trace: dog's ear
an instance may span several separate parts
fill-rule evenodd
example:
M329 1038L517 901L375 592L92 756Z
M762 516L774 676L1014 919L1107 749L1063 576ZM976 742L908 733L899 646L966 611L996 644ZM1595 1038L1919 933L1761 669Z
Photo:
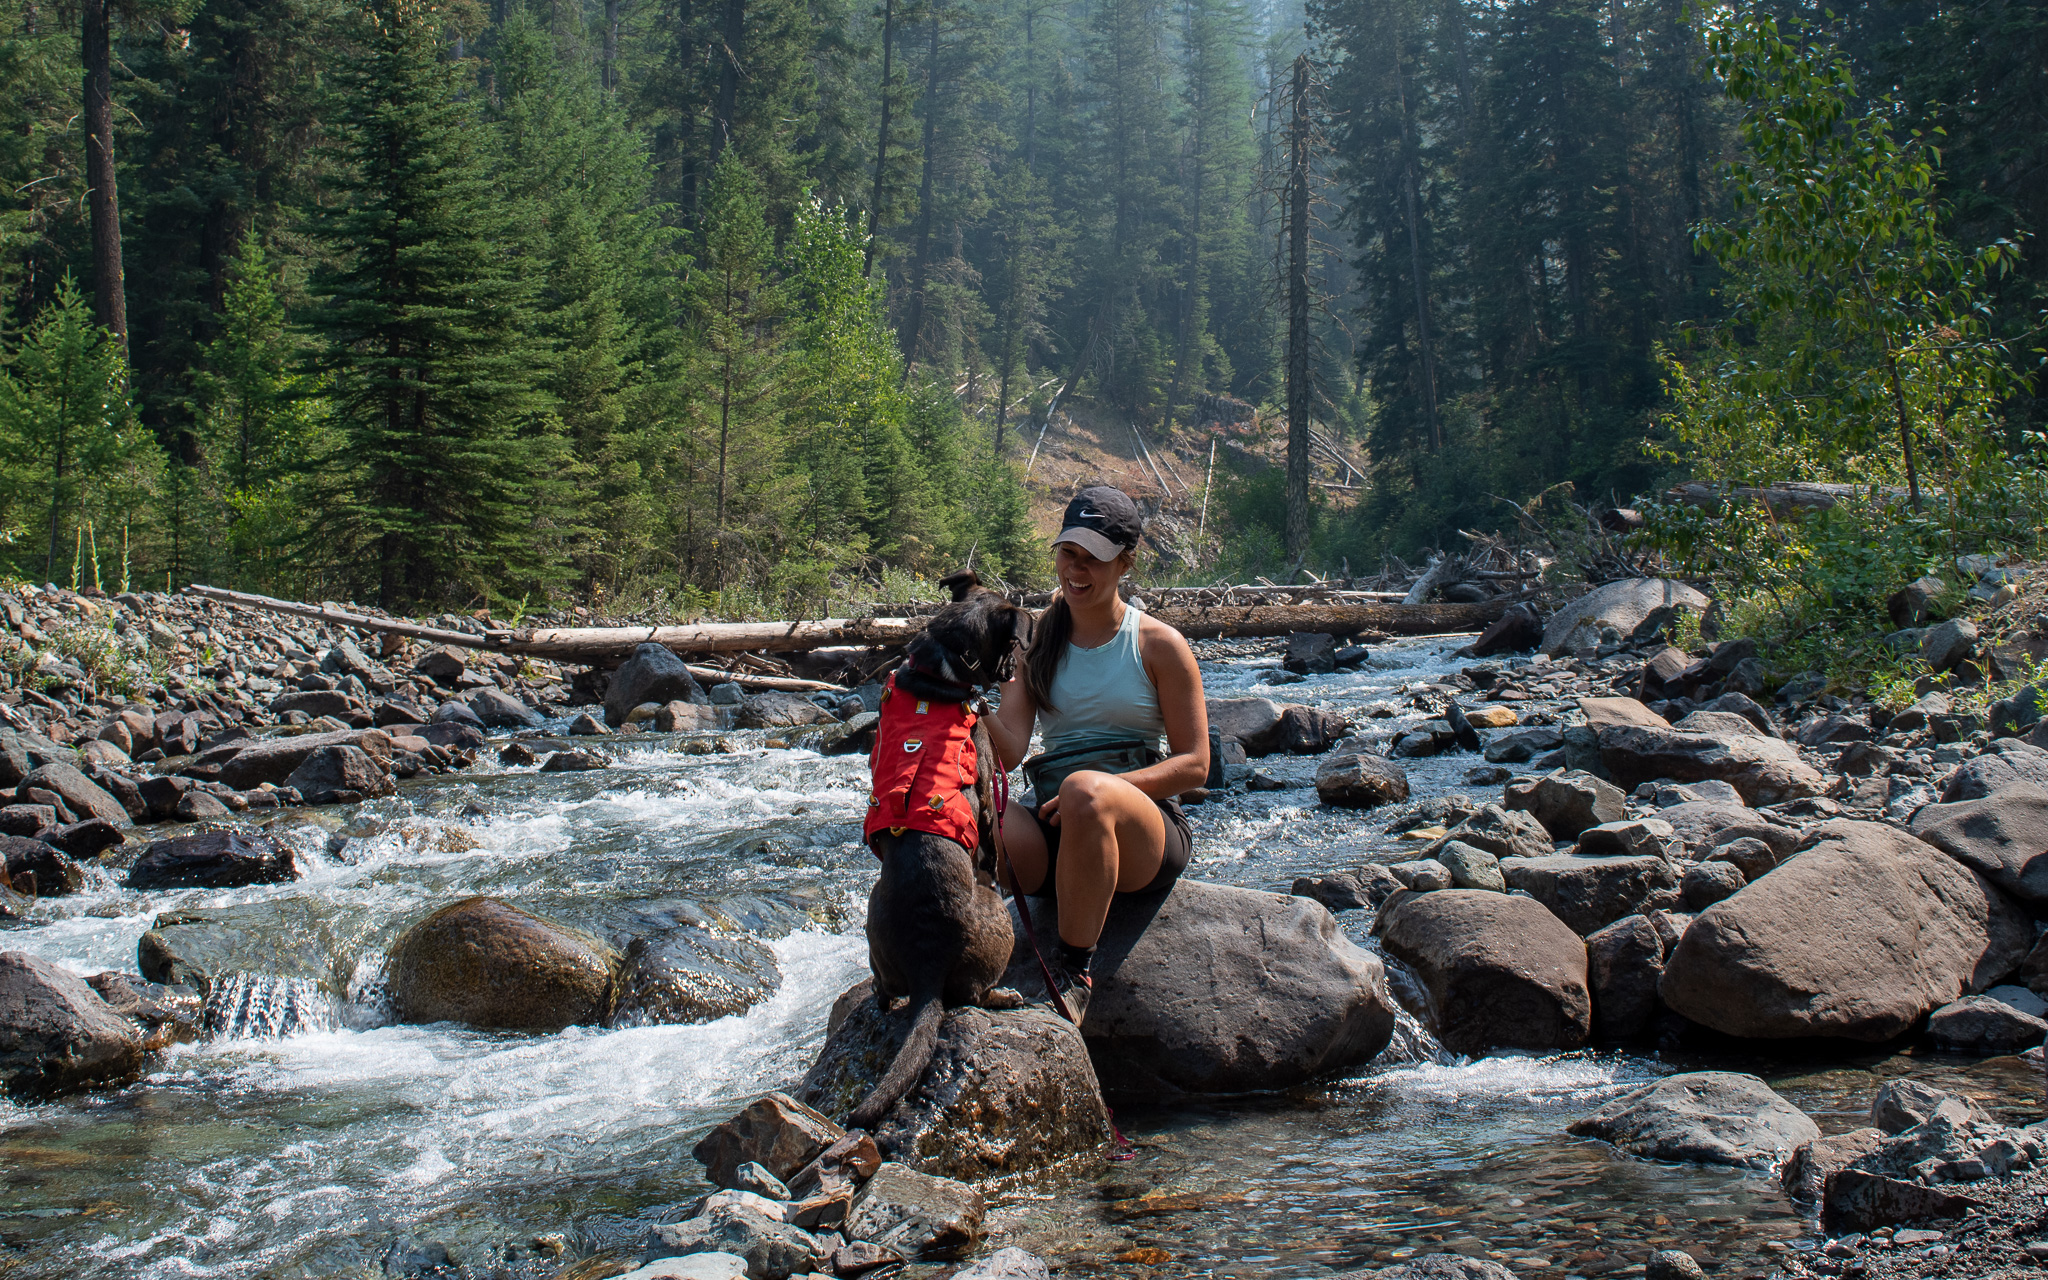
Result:
M981 584L978 576L970 569L962 569L940 579L939 585L948 589L951 594L951 600L956 603L964 601Z

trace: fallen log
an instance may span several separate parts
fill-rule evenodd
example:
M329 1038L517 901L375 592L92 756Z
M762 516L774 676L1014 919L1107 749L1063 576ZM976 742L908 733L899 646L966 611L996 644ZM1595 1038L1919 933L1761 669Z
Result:
M1831 508L1843 501L1866 500L1878 496L1895 501L1905 501L1910 492L1903 486L1876 486L1829 482L1778 482L1763 486L1737 486L1725 489L1700 481L1688 481L1669 488L1666 495L1669 501L1718 512L1731 497L1738 502L1761 502L1780 519ZM1923 487L1923 495L1939 496L1939 490Z

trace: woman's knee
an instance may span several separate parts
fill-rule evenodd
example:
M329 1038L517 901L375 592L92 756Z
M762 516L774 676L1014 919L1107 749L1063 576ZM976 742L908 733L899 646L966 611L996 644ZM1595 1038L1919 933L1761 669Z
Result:
M1075 819L1105 821L1110 820L1113 793L1119 780L1110 774L1093 771L1081 771L1068 776L1062 783L1059 792L1059 809L1064 822Z

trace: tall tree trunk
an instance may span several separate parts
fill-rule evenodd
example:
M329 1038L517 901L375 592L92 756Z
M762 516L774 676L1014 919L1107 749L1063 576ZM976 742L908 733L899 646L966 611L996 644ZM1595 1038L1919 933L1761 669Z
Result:
M115 336L125 355L128 336L114 153L111 92L111 16L107 0L82 0L83 119L86 137L86 170L94 267L94 305L96 322Z
M602 87L608 91L615 91L619 86L617 67L620 20L620 0L605 0L605 8L601 75Z
M1024 158L1027 171L1035 173L1035 156L1036 144L1035 127L1036 81L1034 33L1035 9L1027 2L1024 13L1026 42L1026 107L1024 131Z
M891 89L894 0L885 0L884 18L880 116L875 174L863 268L864 277L871 276L876 249L885 190L885 178L890 139Z
M726 0L719 84L715 106L710 154L711 162L715 165L731 141L734 118L736 114L741 55L745 21L746 0Z
M929 23L927 81L924 97L923 155L919 197L919 223L913 267L912 289L899 342L904 361L904 378L906 382L917 357L925 307L925 298L930 254L937 105L936 99L939 41L938 7L933 3Z
M1410 252L1410 268L1415 298L1418 351L1421 377L1421 395L1430 452L1437 453L1444 447L1438 409L1428 290L1428 279L1420 240L1419 171L1413 104L1407 92L1398 27L1393 54L1402 118L1402 189Z
M1286 370L1288 433L1284 540L1286 554L1297 567L1307 554L1309 541L1310 298L1308 273L1309 155L1308 100L1311 67L1305 54L1294 62L1292 117L1289 133L1288 224L1288 346Z

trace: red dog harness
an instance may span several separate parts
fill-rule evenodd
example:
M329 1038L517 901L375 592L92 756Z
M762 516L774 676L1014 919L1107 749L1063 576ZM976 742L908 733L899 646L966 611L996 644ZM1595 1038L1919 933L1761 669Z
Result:
M979 835L973 798L978 759L971 733L977 717L963 705L922 699L898 691L892 674L885 683L871 764L872 789L863 838L869 841L884 829L895 836L912 829L946 837L973 851Z

